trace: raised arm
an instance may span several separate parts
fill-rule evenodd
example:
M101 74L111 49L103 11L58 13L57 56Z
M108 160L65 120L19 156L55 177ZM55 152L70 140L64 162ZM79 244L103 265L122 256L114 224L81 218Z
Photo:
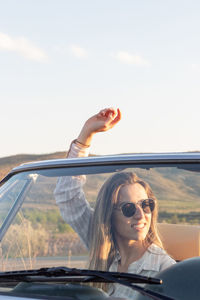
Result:
M54 193L57 203L60 209L61 214L66 223L70 224L73 229L78 233L85 245L89 248L88 240L88 236L89 228L93 212L88 202L85 197L82 187L85 182L85 176L66 176L58 178L57 184ZM97 114L88 119L85 123L77 139L72 143L68 153L68 158L82 157L87 156L89 152L89 147L91 143L93 135L98 132L102 132L111 129L114 125L118 123L121 118L121 113L119 109L108 108L103 110L102 110Z

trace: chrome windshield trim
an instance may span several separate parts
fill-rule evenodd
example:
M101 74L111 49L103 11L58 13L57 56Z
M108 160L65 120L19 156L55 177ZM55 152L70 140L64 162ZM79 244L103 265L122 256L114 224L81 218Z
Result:
M33 170L44 168L50 168L67 167L92 165L113 164L139 163L175 163L186 162L191 163L196 162L200 162L200 153L158 153L154 154L129 154L125 155L95 156L86 157L80 158L66 159L57 159L25 163L15 168L13 168L11 172L17 172Z
M63 159L56 159L40 161L25 163L19 166L12 169L8 174L0 183L1 184L6 181L11 177L16 174L23 172L40 170L44 169L63 168L95 166L110 165L116 165L139 164L143 165L150 164L174 164L185 163L187 164L200 163L200 152L187 152L185 153L152 153L130 154L111 155L103 156L92 156L80 158L75 158L71 159L67 158Z

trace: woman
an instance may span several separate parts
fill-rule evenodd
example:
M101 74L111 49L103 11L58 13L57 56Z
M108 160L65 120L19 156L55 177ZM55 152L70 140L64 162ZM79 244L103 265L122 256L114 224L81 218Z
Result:
M73 229L77 232L90 251L90 268L93 269L135 273L141 275L152 276L175 263L173 259L167 255L163 248L156 229L157 211L157 201L149 185L143 181L134 174L127 172L121 172L113 175L106 181L99 192L94 212L87 201L82 190L82 186L85 180L84 176L66 177L59 177L55 192L56 201L60 208L61 213L65 221L71 225ZM70 158L87 156L92 139L97 132L101 132L109 130L119 122L121 118L121 113L119 109L108 108L101 111L86 121L77 139L72 142L68 155ZM107 292L114 297L122 297L128 299L134 299L136 292L129 288L118 284L108 286Z

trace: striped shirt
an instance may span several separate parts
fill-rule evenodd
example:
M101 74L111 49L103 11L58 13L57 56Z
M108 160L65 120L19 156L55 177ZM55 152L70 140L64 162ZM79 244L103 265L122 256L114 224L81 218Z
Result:
M85 197L82 187L86 181L86 177L83 175L78 176L71 176L59 177L57 183L54 193L56 201L60 209L60 212L64 220L76 231L87 248L89 248L88 238L90 223L93 215L93 211ZM130 264L127 272L141 275L154 277L159 272L174 264L175 262L165 251L153 243L140 259ZM119 284L111 284L108 293L114 297L122 297L126 299L134 299L138 293L129 288ZM89 148L83 148L73 143L72 144L68 156L70 158L83 157L88 156ZM118 266L120 259L120 255L119 252L108 270L117 272Z

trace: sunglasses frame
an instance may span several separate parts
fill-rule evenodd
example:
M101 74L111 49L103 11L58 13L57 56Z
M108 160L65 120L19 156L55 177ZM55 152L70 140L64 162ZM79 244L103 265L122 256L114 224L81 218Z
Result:
M155 200L151 198L146 198L148 199L141 200L136 203L130 202L122 203L121 205L113 207L115 208L113 209L120 210L122 212L123 216L125 216L127 218L133 217L135 214L137 209L136 206L139 205L142 209L145 214L149 214L152 213L155 207ZM132 209L134 208L133 212L130 215L125 213L126 212L122 209L128 204L131 204ZM145 207L146 207L150 208L150 212L145 212ZM145 205L145 204L148 200L148 205Z

